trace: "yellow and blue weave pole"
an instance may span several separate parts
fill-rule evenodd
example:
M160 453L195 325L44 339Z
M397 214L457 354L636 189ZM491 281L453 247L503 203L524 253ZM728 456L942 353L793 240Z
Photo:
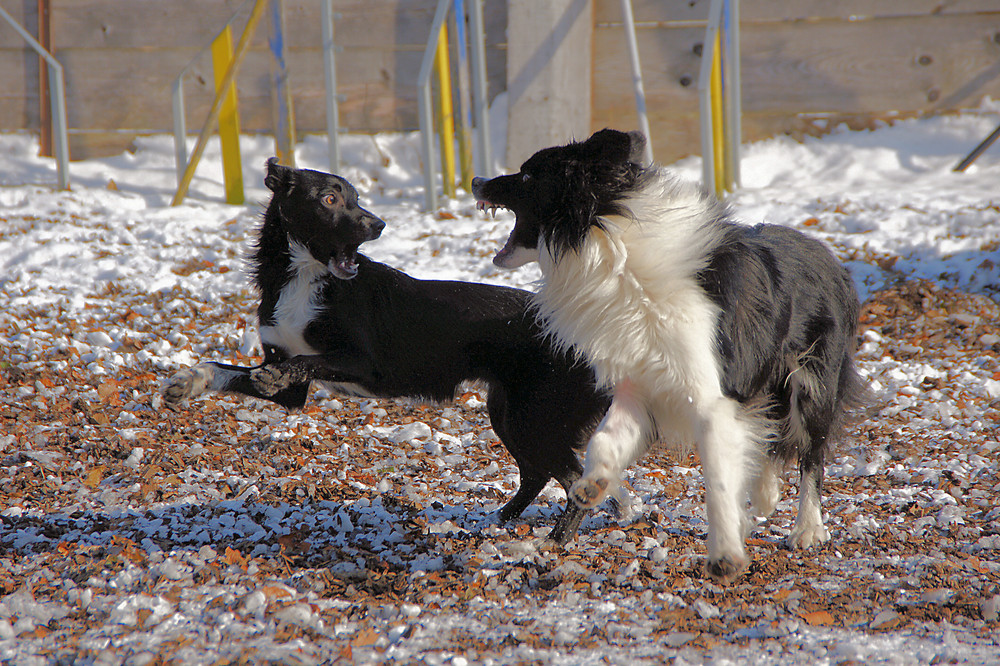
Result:
M451 73L447 24L443 23L440 30L435 56L435 70L437 74L439 85L439 90L436 119L439 131L439 141L442 164L443 188L445 196L455 199L457 194L455 183L456 172L455 153L455 130L451 83Z
M475 174L473 169L472 130L470 75L467 56L468 46L464 0L454 0L453 11L453 19L455 27L455 41L458 105L458 139L460 174L461 185L467 192L471 192L471 182Z
M238 42L233 57L226 70L208 115L199 135L192 153L180 178L178 188L171 202L172 206L180 205L186 195L198 163L203 155L207 142L220 115L224 95L220 93L234 83L240 66L249 48L249 42L264 11L267 0L256 0L255 4L243 33Z
M466 47L471 46L473 114L476 118L476 135L478 150L474 151L473 159L478 161L476 168L483 176L492 173L486 89L484 34L482 15L482 0L466 0L461 5L453 0L438 0L417 80L418 109L425 190L426 209L433 212L438 206L436 184L438 151L434 149L433 138L435 121L439 133L444 191L446 196L455 197L455 123L452 99L452 72L448 56L449 50L446 26L449 10L454 9L461 28L465 28L464 7L470 8L471 36L465 33ZM431 90L431 79L436 73L439 83L439 94L436 105ZM463 175L463 182L472 180ZM459 80L459 88L464 84ZM459 61L465 56L460 54Z
M216 93L223 96L218 120L222 157L226 203L240 205L244 204L244 192L239 139L239 120L235 82L231 81L224 87L225 75L233 60L233 43L231 26L227 25L213 42L211 47Z
M703 59L699 79L699 90L701 125L701 141L703 164L703 185L721 198L727 191L733 191L739 184L739 146L741 142L738 48L738 0L712 0L702 55Z

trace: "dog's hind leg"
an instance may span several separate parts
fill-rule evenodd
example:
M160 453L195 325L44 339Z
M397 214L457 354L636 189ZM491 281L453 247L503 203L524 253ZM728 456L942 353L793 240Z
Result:
M837 403L836 395L824 390L824 384L816 379L813 368L804 366L788 379L791 390L787 430L787 436L798 449L800 477L799 484L799 504L795 523L787 541L791 548L806 548L826 542L830 534L822 522L821 499L827 441L831 426L836 419Z
M548 536L549 540L561 546L564 545L574 538L583 519L590 511L569 500L565 508Z
M824 471L824 453L821 448L817 453L811 452L800 460L800 482L798 510L794 526L788 538L788 545L793 548L806 548L824 543L830 539L829 533L823 522L821 507L821 493Z
M646 452L654 441L654 425L646 406L642 401L636 388L630 380L623 380L615 388L611 405L588 444L585 458L583 475L569 490L570 499L581 507L589 509L598 505L619 483L622 471Z
M519 487L513 498L500 509L499 517L501 522L506 522L517 517L532 503L548 482L548 477L526 475L522 473Z
M777 457L767 456L756 468L750 486L750 493L751 511L755 516L766 517L772 515L780 499L781 480L780 475L784 468L784 462Z

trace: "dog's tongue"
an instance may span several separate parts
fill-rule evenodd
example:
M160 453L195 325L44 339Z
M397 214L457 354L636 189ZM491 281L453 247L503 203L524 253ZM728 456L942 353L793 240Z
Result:
M341 254L339 253L331 258L328 264L330 271L338 278L344 280L349 280L354 278L358 273L358 266L354 252Z

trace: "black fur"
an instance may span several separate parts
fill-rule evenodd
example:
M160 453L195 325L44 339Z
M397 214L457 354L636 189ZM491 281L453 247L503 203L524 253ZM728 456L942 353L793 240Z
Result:
M601 227L603 216L632 214L620 201L623 196L637 187L645 173L639 163L645 146L645 139L639 131L627 134L607 129L595 133L588 141L539 150L524 163L518 173L490 179L474 178L472 184L474 193L481 199L511 210L516 215L517 223L511 235L511 242L526 248L536 248L539 240L557 249L557 255L563 251L578 249L591 225ZM620 135L629 137L630 143L621 142ZM526 189L532 193L530 197L523 196Z
M516 461L522 481L516 494L499 512L503 521L519 516L553 477L567 490L583 471L577 455L609 404L609 398L596 390L591 370L566 355L553 352L541 338L532 316L526 314L531 294L522 290L475 283L418 280L355 252L359 244L378 235L384 223L358 205L355 189L338 176L281 166L270 160L266 184L273 192L252 258L254 281L260 293L258 319L261 327L278 326L280 293L296 276L290 241L306 246L320 265L329 263L352 275L339 277L333 268L318 275L317 312L301 331L301 340L316 353L304 355L264 339L265 362L254 369L211 363L226 376L209 388L265 398L294 409L305 403L310 382L319 380L380 397L412 396L437 401L451 400L462 381L479 380L488 386L487 406L493 429ZM570 503L549 536L561 544L572 538L585 511ZM167 387L164 394L174 403L190 394ZM321 201L332 192L338 197L332 208Z
M765 404L770 420L787 423L792 401L787 360L806 354L802 364L821 385L817 394L799 394L797 406L809 435L808 446L796 445L793 438L778 436L772 443L770 455L791 462L798 459L802 478L820 484L831 435L837 434L847 409L862 405L867 399L867 390L857 372L853 360L860 306L851 277L822 244L793 229L774 225L741 226L727 222L723 241L715 248L708 266L697 275L700 284L720 308L716 345L724 394L744 404Z

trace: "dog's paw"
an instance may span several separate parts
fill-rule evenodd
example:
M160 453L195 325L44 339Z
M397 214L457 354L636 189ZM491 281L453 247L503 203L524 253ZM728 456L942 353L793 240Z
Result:
M552 538L551 533L549 535L533 538L533 545L538 552L541 553L558 552L564 550L565 542L561 542Z
M254 389L264 396L270 397L289 387L291 384L287 376L278 368L272 365L266 365L252 370L250 374L251 383Z
M824 525L820 524L812 524L796 525L788 537L786 543L789 548L794 549L804 549L823 544L829 540L830 536L828 531Z
M590 477L583 477L575 482L571 488L569 495L574 502L581 507L589 509L595 507L604 499L610 484L608 478L604 477L588 478Z
M184 400L200 395L206 390L212 380L213 365L208 364L201 364L194 367L182 370L174 374L168 381L161 391L165 403L169 406L176 406Z
M706 566L706 572L708 576L718 583L723 584L729 584L745 571L749 566L749 559L744 555L739 555L735 556L728 556L713 560L709 560Z

